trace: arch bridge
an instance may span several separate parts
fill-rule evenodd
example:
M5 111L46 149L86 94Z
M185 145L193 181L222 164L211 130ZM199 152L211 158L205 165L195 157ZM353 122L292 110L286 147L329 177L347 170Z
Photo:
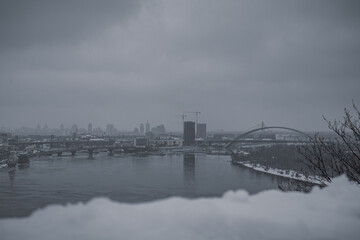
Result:
M236 137L231 141L227 144L226 144L224 148L231 152L234 152L230 149L235 143L239 142L239 139L243 138L251 134L256 132L265 130L270 129L277 129L286 130L297 133L306 137L307 140L311 139L309 138L311 137L307 134L299 130L287 127L275 126L262 126L264 127L257 128L246 132L241 134ZM298 142L302 142L304 141L300 141Z

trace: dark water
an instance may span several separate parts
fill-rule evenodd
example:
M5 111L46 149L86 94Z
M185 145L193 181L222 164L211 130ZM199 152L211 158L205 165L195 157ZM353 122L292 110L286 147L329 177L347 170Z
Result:
M104 153L100 153L89 160L87 154L70 157L72 156L31 158L29 165L17 166L14 170L3 166L0 170L0 218L11 217L28 216L32 212L49 204L65 204L69 202L87 201L95 197L103 196L121 202L143 202L175 196L180 196L189 198L200 197L220 196L228 190L245 189L251 194L267 189L276 188L283 179L278 177L269 175L233 165L229 156L206 155L202 154L151 156L132 156L128 155L108 156Z

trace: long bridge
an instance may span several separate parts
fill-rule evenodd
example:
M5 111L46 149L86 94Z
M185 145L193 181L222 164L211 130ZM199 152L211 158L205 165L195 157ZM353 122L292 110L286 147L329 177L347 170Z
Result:
M287 127L275 126L265 126L251 130L248 131L239 135L233 139L228 141L224 147L225 149L231 153L234 153L232 149L232 145L233 146L237 143L309 143L310 139L311 139L309 135L299 130ZM303 138L301 138L290 140L283 140L263 139L246 139L244 138L256 132L263 131L269 129L276 129L285 130L289 131L294 132L303 136Z
M34 141L21 141L15 142L7 147L15 147L20 148L28 146L35 146L35 150L39 150L42 154L46 155L55 154L55 153L60 156L65 152L70 152L74 156L77 151L87 151L90 157L95 151L106 150L111 154L116 150L122 150L127 147L122 146L118 146L114 145L115 141L114 140L95 139L91 140L56 140ZM43 144L49 145L48 148L42 148Z

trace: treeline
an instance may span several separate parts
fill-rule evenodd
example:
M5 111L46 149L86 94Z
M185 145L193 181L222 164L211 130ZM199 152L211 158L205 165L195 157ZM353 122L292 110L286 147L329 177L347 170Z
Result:
M254 164L259 164L266 167L287 170L292 170L300 172L308 172L309 170L305 162L305 158L298 152L298 147L294 145L274 145L270 146L263 146L247 152L251 153L245 158L238 160L245 160L249 163Z

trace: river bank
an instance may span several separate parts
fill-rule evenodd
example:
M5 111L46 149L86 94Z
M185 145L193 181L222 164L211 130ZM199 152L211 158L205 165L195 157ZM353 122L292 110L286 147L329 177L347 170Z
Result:
M267 166L263 166L257 163L258 164L250 163L245 161L233 160L232 163L236 165L241 165L241 166L253 169L253 170L278 176L292 179L301 181L308 182L315 184L322 185L324 184L325 180L318 176L306 176L305 174L292 170L287 170L269 167Z

